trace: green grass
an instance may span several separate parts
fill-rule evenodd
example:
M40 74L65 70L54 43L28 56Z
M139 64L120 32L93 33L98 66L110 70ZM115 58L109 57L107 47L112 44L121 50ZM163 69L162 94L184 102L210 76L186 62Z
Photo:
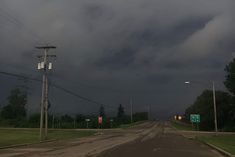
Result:
M204 142L209 143L218 147L234 155L235 155L235 135L220 135L216 136L205 136L197 137L198 140L199 138L199 140Z
M199 136L196 138L200 141L208 143L216 146L234 155L235 155L235 135L222 135L214 136L210 135L208 136ZM193 130L191 125L189 124L178 121L171 121L172 126L179 130Z
M185 130L190 131L194 130L194 128L193 130L191 124L189 124L177 121L171 121L172 126L177 129L180 130Z
M30 143L39 142L39 130L37 129L0 129L0 147L5 146L13 145L17 144ZM48 139L68 139L77 138L93 135L96 133L93 131L85 131L67 130L49 130L48 135Z
M129 128L133 126L138 125L147 121L140 121L136 122L127 124L124 124L120 125L120 128L125 129L125 128Z

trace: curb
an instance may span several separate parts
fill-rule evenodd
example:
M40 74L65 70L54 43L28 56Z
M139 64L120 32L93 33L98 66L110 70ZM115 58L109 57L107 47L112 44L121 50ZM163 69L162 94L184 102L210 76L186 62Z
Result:
M48 140L37 142L31 143L27 143L12 145L0 147L0 149L3 149L12 148L25 146L38 144L43 143L47 143L57 141L57 139L52 139L54 140Z
M227 157L235 157L235 155L233 155L230 153L212 144L202 141L197 139L197 137L191 137L185 136L182 132L185 130L180 130L176 128L172 125L173 128L177 130L175 131L178 131L179 134L184 137L188 139L195 140L196 140L208 146L222 154L226 156Z
M208 146L222 154L226 156L227 157L235 157L235 155L233 155L230 153L212 144L199 140L195 137L194 138L188 137L184 135L180 134L184 137L192 140L196 140Z
M212 144L206 142L200 141L202 142L213 149L228 157L235 157L235 155L233 155L230 153Z

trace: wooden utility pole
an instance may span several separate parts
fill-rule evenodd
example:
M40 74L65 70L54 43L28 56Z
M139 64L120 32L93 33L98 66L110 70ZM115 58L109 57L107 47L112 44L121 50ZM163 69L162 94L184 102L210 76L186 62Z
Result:
M55 49L57 47L53 46L46 45L46 46L35 47L38 49L43 49L44 51L44 55L41 55L37 57L41 60L40 61L38 64L38 70L42 70L43 72L42 90L41 107L40 124L40 140L42 141L47 138L48 128L48 81L47 72L48 70L52 70L52 63L48 62L48 58L51 57L57 57L54 55L48 55L48 51L51 49ZM45 116L45 131L43 136L44 122L43 124Z
M131 123L133 123L133 101L131 96L130 100L131 112Z
M148 120L152 119L151 118L151 105L148 105Z

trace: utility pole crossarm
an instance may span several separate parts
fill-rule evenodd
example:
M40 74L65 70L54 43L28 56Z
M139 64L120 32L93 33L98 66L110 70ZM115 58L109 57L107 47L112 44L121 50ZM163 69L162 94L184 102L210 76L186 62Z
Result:
M44 57L43 55L38 55L37 57L40 59ZM47 55L47 57L56 57L56 55Z
M34 48L41 49L56 49L56 46L37 46Z

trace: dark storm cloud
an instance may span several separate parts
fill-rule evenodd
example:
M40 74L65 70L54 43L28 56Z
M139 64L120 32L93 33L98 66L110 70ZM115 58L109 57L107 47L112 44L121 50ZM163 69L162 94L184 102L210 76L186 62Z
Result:
M201 18L197 19L188 19L184 21L175 27L170 29L169 30L160 32L156 30L156 28L145 29L134 32L130 35L128 45L120 45L120 47L112 51L116 51L117 52L113 52L111 56L107 55L102 59L97 62L100 63L96 66L101 66L110 68L112 69L116 67L117 68L121 68L126 67L129 65L133 64L135 57L136 53L144 49L144 50L149 48L147 47L154 47L154 49L152 49L153 53L157 53L157 51L161 51L161 48L173 46L178 44L189 37L195 32L198 30L202 29L205 25L212 18ZM145 65L149 65L152 62L154 62L154 58L152 58L150 54L149 56L143 57L141 62L143 63L139 66ZM173 63L168 63L171 64Z
M193 89L185 88L182 82L188 79L209 81L215 78L219 88L224 88L222 84L224 72L224 67L230 60L234 51L235 31L234 1L230 0L132 0L98 0L92 1L82 0L56 1L40 0L36 1L24 0L5 0L0 2L0 37L1 69L14 72L25 73L35 76L41 76L36 70L37 56L41 52L33 50L33 46L49 42L56 45L58 57L55 63L55 70L51 77L53 81L81 94L114 106L120 103L127 104L130 96L136 97L136 109L141 110L146 103L154 104L152 108L158 114L157 110L170 112L181 111L187 104L192 102L195 97L203 87L197 87ZM81 108L81 102L59 92L54 92L53 98L57 97L61 100L54 100L58 106L57 110L69 111L64 102L69 101L71 107L70 112ZM195 90L187 100L185 100L185 94L191 90ZM178 108L172 108L173 103ZM93 108L87 107L87 111Z

